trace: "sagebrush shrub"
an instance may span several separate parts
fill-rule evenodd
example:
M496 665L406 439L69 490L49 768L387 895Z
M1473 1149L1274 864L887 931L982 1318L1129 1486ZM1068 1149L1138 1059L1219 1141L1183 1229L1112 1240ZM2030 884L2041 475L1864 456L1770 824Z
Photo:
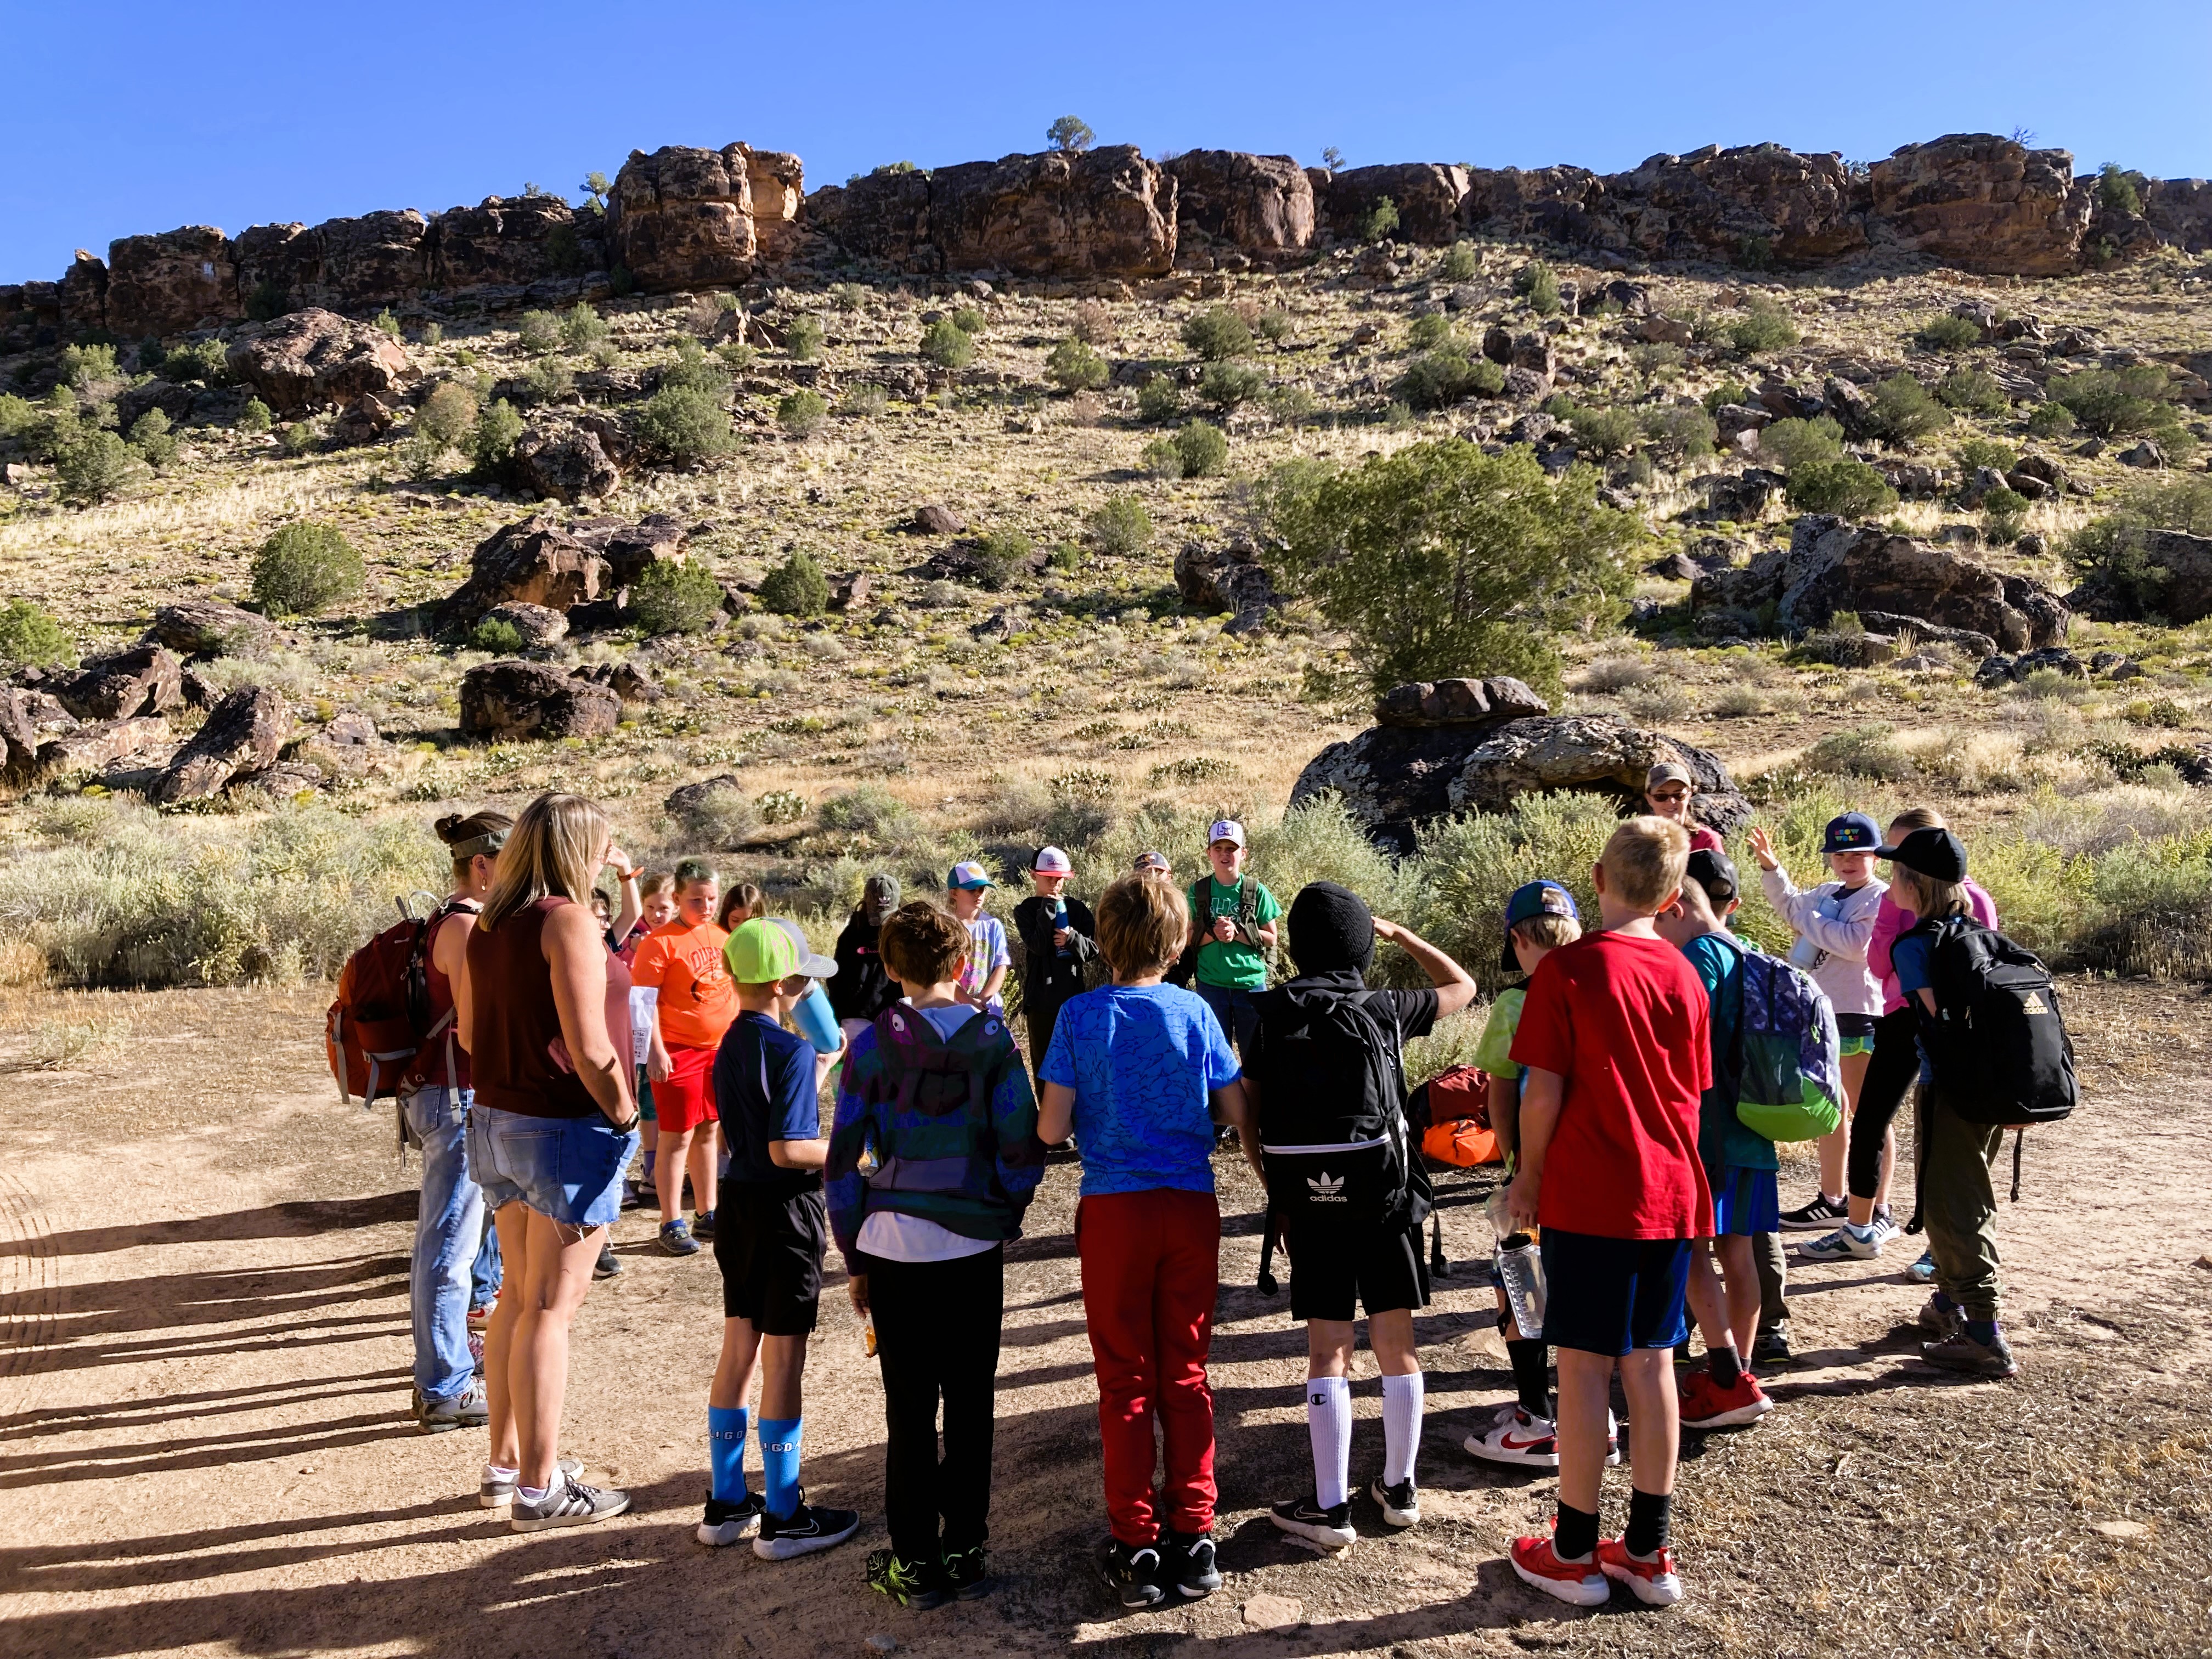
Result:
M76 655L70 637L52 614L29 600L16 599L0 605L0 659L18 665L52 666L73 662Z
M269 406L257 397L248 398L241 409L235 428L239 432L249 434L258 434L269 431L273 422L273 415Z
M1802 336L1789 312L1771 298L1755 295L1747 301L1742 315L1729 322L1726 336L1737 350L1749 354L1778 350L1796 343Z
M1392 236L1400 228L1401 216L1393 199L1388 196L1379 198L1364 217L1359 227L1362 240L1372 243L1383 241Z
M1584 407L1576 409L1568 419L1577 452L1603 457L1626 455L1633 449L1642 435L1640 422L1632 410L1613 407Z
M1445 280L1458 283L1468 282L1479 274L1480 265L1479 258L1473 246L1464 240L1454 243L1439 264L1439 273Z
M1143 552L1150 545L1154 532L1152 520L1141 501L1133 495L1118 495L1109 498L1085 517L1085 526L1093 544L1103 555L1127 556Z
M1071 335L1056 344L1046 360L1046 377L1066 392L1103 389L1110 378L1110 368L1103 356L1080 339Z
M719 396L688 386L664 386L645 402L634 421L634 433L645 446L671 465L685 467L726 453L737 447L728 414Z
M2075 431L2078 424L2072 411L2063 404L2047 402L2038 406L2028 416L2026 428L2030 435L2043 438L2063 437Z
M817 617L827 608L830 594L828 579L818 563L811 555L802 550L794 551L786 562L770 570L761 580L757 596L763 609L775 613L799 617Z
M229 385L231 380L225 347L219 339L209 339L184 344L165 354L159 371L164 378L180 384L196 382L213 388Z
M1455 350L1438 349L1427 352L1409 362L1396 387L1397 395L1413 409L1430 410L1446 408L1474 395L1494 395L1504 388L1504 369L1488 359Z
M1832 417L1821 416L1811 419L1787 418L1771 422L1759 432L1759 458L1788 471L1810 462L1834 459L1843 455L1843 428Z
M1554 315L1563 307L1556 274L1549 265L1541 261L1534 261L1516 272L1513 284L1514 291L1523 299L1532 311L1540 315Z
M939 368L952 370L965 368L974 361L976 349L973 337L948 319L941 319L925 328L919 349L921 356Z
M1179 419L1185 410L1182 390L1168 376L1156 374L1147 379L1139 393L1138 408L1140 419L1148 423L1160 424Z
M1953 414L1911 375L1900 372L1878 383L1869 394L1875 434L1894 447L1907 447L1951 423Z
M138 463L130 447L113 432L95 428L82 430L56 453L54 461L60 493L64 500L77 505L93 505L110 500L125 488Z
M517 341L523 349L534 355L549 353L559 349L562 342L562 318L550 310L534 309L523 312L517 320Z
M1650 411L1642 421L1645 435L1654 445L1690 459L1713 454L1717 441L1717 427L1711 416L1698 405L1674 405Z
M1018 530L1000 528L985 533L975 552L975 580L978 585L991 591L1003 590L1028 569L1029 562L1036 548L1032 538Z
M1983 337L1980 326L1967 318L1947 313L1932 319L1920 327L1917 337L1921 343L1933 349L1956 350L1980 344Z
M58 356L58 366L64 383L76 390L85 391L118 377L116 351L112 344L102 343L65 346Z
M266 615L276 616L313 616L362 592L365 574L362 558L342 532L331 525L313 521L298 521L281 527L266 539L254 558L252 568L252 592Z
M1408 347L1415 350L1426 350L1441 345L1451 338L1452 330L1449 319L1443 312L1432 312L1413 319L1407 328Z
M2100 435L2112 437L2153 432L2174 424L2179 418L2168 399L2171 376L2163 364L2144 363L2118 369L2091 369L2053 377L2046 388L2052 402L2067 409L2081 426Z
M1203 361L1221 362L1250 351L1253 337L1249 326L1236 309L1227 306L1213 306L1188 319L1180 331L1182 343Z
M1978 436L1971 436L1959 442L1956 451L1957 459L1963 468L1969 470L1988 467L2002 472L2010 472L2019 463L2018 453L2007 444Z
M872 382L860 382L849 386L840 401L839 411L850 417L870 419L881 416L888 409L890 398L887 390L881 385Z
M586 352L609 337L609 327L588 302L580 301L561 319L561 337L570 351Z
M1171 441L1182 465L1182 476L1187 477L1207 477L1218 473L1225 468L1228 454L1228 441L1220 429L1202 420L1192 419L1181 428Z
M1961 369L1952 370L1938 383L1934 394L1937 400L1950 410L1991 417L2004 415L2010 407L2010 398L1990 374L1979 369Z
M1893 507L1899 498L1882 475L1869 464L1839 454L1801 462L1788 471L1784 496L1790 506L1802 512L1834 514L1850 518L1862 518Z
M470 641L476 649L497 656L509 655L520 650L523 643L522 635L518 627L507 619L488 616L480 620L471 632Z
M986 317L981 311L972 307L957 308L952 313L950 319L955 327L971 336L981 334L987 325Z
M129 445L146 464L158 472L166 470L177 455L179 442L171 429L172 424L166 412L158 407L149 409L134 422L128 435Z
M477 400L471 390L453 381L446 381L436 386L417 408L414 422L415 428L446 447L461 444L477 421L478 410Z
M789 323L785 331L785 348L787 354L795 361L811 361L818 356L823 346L824 331L819 321L811 315L802 314Z
M1227 414L1261 395L1267 387L1266 374L1252 364L1231 362L1209 363L1203 374L1199 388L1201 398Z
M810 436L820 428L828 413L827 401L811 388L800 387L787 394L779 401L776 409L778 424L790 435L799 438Z
M525 429L525 422L506 398L500 398L479 409L467 445L478 471L486 474L504 464L512 455L515 445Z
M574 392L574 374L566 364L549 357L532 363L521 378L521 393L528 403L534 406L562 402Z
M1251 325L1255 334L1273 344L1280 344L1291 331L1292 319L1288 312L1279 307L1262 311L1254 320Z
M652 564L632 588L630 604L638 622L650 635L708 633L720 623L724 599L723 591L710 572L696 562L659 560Z

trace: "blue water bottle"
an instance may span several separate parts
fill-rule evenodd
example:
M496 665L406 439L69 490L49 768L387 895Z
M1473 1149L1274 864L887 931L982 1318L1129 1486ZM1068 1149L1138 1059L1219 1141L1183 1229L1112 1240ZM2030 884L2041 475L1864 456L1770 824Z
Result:
M814 981L793 1011L793 1020L799 1033L821 1054L835 1054L842 1043L842 1028L821 982Z

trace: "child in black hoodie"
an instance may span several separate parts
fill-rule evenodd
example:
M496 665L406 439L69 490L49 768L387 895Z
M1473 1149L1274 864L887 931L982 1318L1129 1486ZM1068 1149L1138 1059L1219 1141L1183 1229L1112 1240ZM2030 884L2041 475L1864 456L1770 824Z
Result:
M1062 890L1072 875L1072 861L1063 850L1048 845L1038 850L1029 872L1034 894L1017 905L1012 919L1024 953L1020 965L1023 1012L1027 1028L1032 1073L1039 1067L1048 1048L1060 1009L1069 999L1085 991L1085 966L1097 956L1095 916L1082 901L1064 896Z
M849 1042L882 1012L902 999L901 986L887 971L879 950L879 931L899 906L902 890L896 878L885 873L867 878L861 904L855 909L836 942L833 954L837 965L836 975L825 982L833 1010Z

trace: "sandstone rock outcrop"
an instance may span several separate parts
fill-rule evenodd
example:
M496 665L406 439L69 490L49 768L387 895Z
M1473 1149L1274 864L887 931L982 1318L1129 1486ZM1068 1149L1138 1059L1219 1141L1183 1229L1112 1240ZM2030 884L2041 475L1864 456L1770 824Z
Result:
M263 653L278 635L276 627L259 614L217 600L185 599L160 606L141 644L158 644L182 657L256 656Z
M241 308L250 314L273 314L315 303L322 295L322 241L319 229L295 222L252 226L233 240L232 256ZM267 312L246 310L265 303Z
M1423 683L1395 688L1376 704L1377 725L1352 739L1328 745L1301 773L1290 798L1293 806L1333 791L1378 841L1409 852L1421 825L1459 812L1504 811L1522 795L1578 789L1614 797L1626 811L1639 806L1649 767L1663 758L1686 765L1698 781L1693 815L1726 834L1747 822L1752 811L1717 757L1696 747L1610 717L1553 716L1541 699L1520 680L1499 678Z
M1731 262L1806 264L1830 259L1864 246L1868 238L1853 183L1838 155L1802 155L1771 143L1723 149L1716 144L1683 155L1656 155L1631 173L1603 181L1627 244L1650 257L1702 257Z
M162 804L207 798L225 787L235 775L274 766L292 731L293 717L283 697L271 688L248 686L234 690L216 705L204 724L155 781L149 793Z
M614 690L538 665L504 659L472 669L463 677L459 693L461 731L466 735L504 740L602 736L614 731L621 720L622 700Z
M556 642L568 632L568 622L565 611L521 600L509 600L495 606L480 620L484 623L501 623L514 629L523 648L537 648Z
M159 644L143 644L125 651L87 660L75 675L53 682L52 692L71 715L81 720L108 720L167 713L182 706L181 663L175 654Z
M569 503L611 495L620 485L621 475L596 431L576 422L557 416L540 416L518 438L506 468L509 482L536 496Z
M1369 217L1382 199L1390 199L1398 216L1396 239L1426 245L1447 245L1460 234L1460 206L1470 190L1468 169L1455 164L1403 163L1365 167L1334 173L1329 181L1326 205L1326 221L1337 236L1349 240L1359 238Z
M1188 543L1177 552L1173 567L1174 579L1184 604L1210 614L1231 613L1224 632L1236 635L1251 632L1265 625L1271 612L1281 605L1270 574L1260 562L1258 550L1241 538L1217 549Z
M165 336L198 327L217 326L242 316L229 241L218 228L192 225L158 234L125 237L110 244L106 304L109 329L120 337Z
M2075 269L2094 203L2089 191L2075 186L2072 155L2063 149L2029 150L2015 140L1989 135L1954 135L1902 148L1869 169L1870 207L1899 244L1972 270L2025 275L2055 275Z
M58 310L64 331L80 337L107 329L106 306L108 271L106 263L85 250L77 249L73 261L58 284Z
M441 621L448 627L469 628L501 604L516 600L558 611L597 599L608 583L611 566L605 556L547 515L535 514L500 528L473 550L471 577L441 606Z
M233 377L252 388L276 414L290 416L331 404L343 404L372 394L389 400L418 373L402 344L380 331L317 307L292 313L238 338L228 349L227 364Z
M420 211L411 210L380 211L325 222L314 228L320 243L319 299L355 310L374 308L416 298L426 286L428 275L424 246L429 222Z
M608 197L606 235L610 253L648 291L734 286L750 279L760 249L753 220L749 147L737 143L717 150L671 145L650 153L634 150L622 168Z
M1184 151L1162 164L1176 182L1176 210L1179 258L1218 244L1263 261L1303 252L1312 244L1316 224L1313 189L1304 170L1291 157L1212 149Z
M586 240L577 214L558 196L539 195L510 198L489 196L476 207L455 207L432 221L427 271L427 286L450 295L488 289L524 288L551 275L576 275L599 265L605 256L597 240Z

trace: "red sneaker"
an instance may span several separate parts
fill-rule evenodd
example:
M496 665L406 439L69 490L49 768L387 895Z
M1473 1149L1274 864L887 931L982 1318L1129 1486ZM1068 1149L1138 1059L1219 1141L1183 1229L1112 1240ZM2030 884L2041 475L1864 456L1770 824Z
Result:
M1735 1386L1723 1390L1715 1383L1709 1370L1691 1372L1683 1382L1679 1393L1679 1420L1682 1427L1706 1430L1753 1424L1773 1409L1773 1402L1747 1370L1740 1373Z
M1596 1559L1583 1563L1564 1563L1556 1556L1552 1538L1522 1537L1511 1543L1509 1558L1512 1569L1522 1580L1546 1594L1570 1604L1583 1607L1601 1606L1609 1600L1610 1586Z
M1670 1547L1662 1546L1651 1560L1643 1560L1628 1552L1622 1539L1601 1540L1595 1548L1595 1562L1605 1577L1625 1584L1641 1601L1650 1606L1672 1606L1682 1601L1684 1592Z

